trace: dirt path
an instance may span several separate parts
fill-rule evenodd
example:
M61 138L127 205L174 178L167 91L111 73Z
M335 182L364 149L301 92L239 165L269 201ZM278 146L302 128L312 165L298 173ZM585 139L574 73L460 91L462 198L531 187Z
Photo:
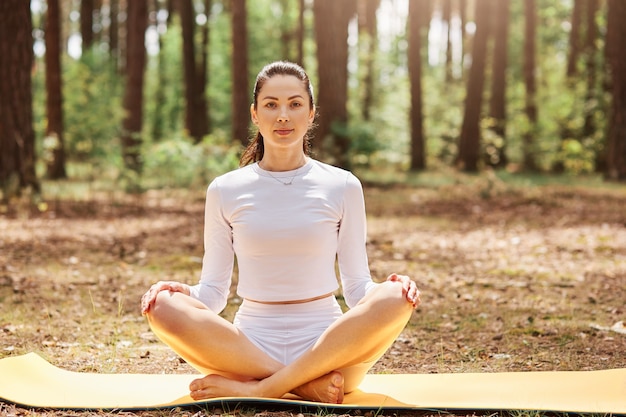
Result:
M372 372L445 372L543 370L581 370L626 367L626 335L618 324L626 321L626 191L543 187L530 190L501 190L489 199L461 186L435 190L401 188L389 190L367 188L370 263L373 275L381 279L391 272L404 272L416 278L423 291L423 304L397 342ZM201 196L167 196L152 191L143 197L116 201L51 202L47 211L22 219L8 215L0 216L0 357L37 351L55 364L71 370L101 372L190 372L190 368L152 336L138 309L139 298L149 284L160 279L179 279L194 284L199 274L202 251L203 200ZM27 415L29 411L0 403L0 414ZM239 299L234 296L225 314L229 318ZM42 411L45 416L69 415Z

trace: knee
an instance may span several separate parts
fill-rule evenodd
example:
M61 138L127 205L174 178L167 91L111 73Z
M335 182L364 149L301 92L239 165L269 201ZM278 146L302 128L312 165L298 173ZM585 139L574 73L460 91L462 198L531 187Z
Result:
M373 303L376 311L389 313L395 317L406 317L407 321L414 309L412 303L408 300L400 282L386 281L379 284L375 291L371 300Z
M153 304L146 314L146 316L152 328L157 327L161 329L166 329L175 325L176 319L174 300L174 293L167 291L159 291Z

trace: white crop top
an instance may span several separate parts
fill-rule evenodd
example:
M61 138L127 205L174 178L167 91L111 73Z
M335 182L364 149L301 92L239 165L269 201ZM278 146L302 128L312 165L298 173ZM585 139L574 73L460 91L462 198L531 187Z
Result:
M191 294L216 312L221 312L226 305L231 283L235 255L239 272L237 293L240 297L269 302L307 299L335 291L339 288L335 266L337 259L344 297L348 306L353 307L375 284L371 279L366 251L366 219L362 186L358 179L349 172L308 158L306 164L297 170L284 172L270 172L262 169L255 163L227 173L213 180L207 190L205 213L204 241L205 251L200 282L191 288Z

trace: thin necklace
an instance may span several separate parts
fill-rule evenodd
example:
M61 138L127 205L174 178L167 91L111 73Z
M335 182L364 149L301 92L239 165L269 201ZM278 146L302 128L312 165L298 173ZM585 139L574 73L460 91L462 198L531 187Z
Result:
M292 185L293 181L297 175L297 171L299 170L296 170L296 173L286 182L285 182L271 174L270 171L267 171L270 176L277 181L286 186Z
M302 166L306 165L306 161L305 159L305 164L296 169L293 176L286 182L277 177L276 177L268 170L263 170L265 171L275 180L280 183L286 186L292 185L293 182L299 171L302 167ZM263 169L260 165L260 163L257 165L262 169Z

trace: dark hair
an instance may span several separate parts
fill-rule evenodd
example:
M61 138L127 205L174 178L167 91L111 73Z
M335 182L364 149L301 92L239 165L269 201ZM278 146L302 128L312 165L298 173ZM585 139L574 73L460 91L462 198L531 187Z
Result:
M266 81L275 76L280 75L285 75L294 76L302 82L309 96L309 105L312 110L314 107L314 98L312 86L309 77L303 68L297 64L285 61L276 61L265 66L258 74L256 80L253 93L253 104L255 111L258 103L258 95ZM262 160L264 153L264 146L262 134L258 130L250 141L243 153L240 159L240 166L244 166ZM305 134L303 145L304 154L310 155L311 151L310 139Z

